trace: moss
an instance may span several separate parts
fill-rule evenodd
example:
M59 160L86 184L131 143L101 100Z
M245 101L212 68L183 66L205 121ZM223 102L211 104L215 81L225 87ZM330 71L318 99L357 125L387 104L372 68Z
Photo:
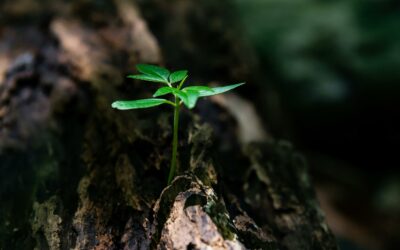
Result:
M217 198L214 194L211 194L206 197L208 197L208 201L204 207L203 207L206 213L210 216L212 220L215 224L217 226L218 230L224 238L225 239L232 240L235 238L236 234L236 230L230 219L228 212L226 209L225 205L220 201Z
M55 250L60 249L61 243L61 234L62 226L61 228L62 218L56 214L58 200L55 195L48 200L42 203L35 202L33 206L34 213L34 217L32 223L32 231L35 238L37 242L36 249L50 249Z

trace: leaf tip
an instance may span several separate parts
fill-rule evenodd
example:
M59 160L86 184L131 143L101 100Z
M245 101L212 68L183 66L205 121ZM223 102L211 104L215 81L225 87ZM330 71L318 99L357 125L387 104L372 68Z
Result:
M118 106L118 102L116 101L117 102L113 102L111 105L112 108L117 108Z

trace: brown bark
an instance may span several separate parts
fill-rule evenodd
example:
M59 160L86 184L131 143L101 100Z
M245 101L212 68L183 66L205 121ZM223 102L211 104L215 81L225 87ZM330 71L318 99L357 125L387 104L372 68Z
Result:
M170 186L166 186L171 140L171 112L167 107L149 110L120 112L111 109L110 104L117 99L133 99L150 96L155 86L126 80L124 76L133 69L136 63L162 63L161 46L141 15L139 6L129 0L93 1L52 1L48 5L38 6L20 1L2 3L0 73L4 73L0 86L0 201L2 205L0 216L0 240L2 249L263 249L336 249L335 240L325 223L314 194L304 159L289 143L275 141L265 132L257 118L251 119L233 111L235 106L247 107L246 115L257 117L251 105L237 96L220 97L200 103L194 114L184 111L180 131L179 173Z

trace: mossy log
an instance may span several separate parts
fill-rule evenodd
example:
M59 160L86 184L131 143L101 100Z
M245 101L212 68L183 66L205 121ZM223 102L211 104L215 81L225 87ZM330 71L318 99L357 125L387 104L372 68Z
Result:
M170 186L166 185L171 145L171 111L167 106L150 110L120 112L110 108L110 104L117 99L130 99L149 96L156 87L124 78L138 62L163 64L162 47L142 17L140 6L132 1L48 1L47 5L38 5L22 0L1 3L0 60L0 249L336 249L336 243L324 220L307 173L307 166L302 156L288 143L274 140L264 132L259 124L248 130L241 115L231 107L239 102L250 109L242 112L252 114L251 105L239 97L217 98L199 103L199 108L192 113L184 111L182 117L178 174Z

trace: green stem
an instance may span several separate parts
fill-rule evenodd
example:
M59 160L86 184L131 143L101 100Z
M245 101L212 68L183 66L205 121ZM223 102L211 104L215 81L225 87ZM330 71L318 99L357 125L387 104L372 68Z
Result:
M186 80L188 76L188 75L184 77L178 86L177 89L180 90Z
M178 139L178 135L179 115L179 110L180 106L178 97L176 96L175 95L175 100L174 117L174 121L172 149L172 154L170 170L168 180L168 184L170 184L175 174L177 162L177 155Z

